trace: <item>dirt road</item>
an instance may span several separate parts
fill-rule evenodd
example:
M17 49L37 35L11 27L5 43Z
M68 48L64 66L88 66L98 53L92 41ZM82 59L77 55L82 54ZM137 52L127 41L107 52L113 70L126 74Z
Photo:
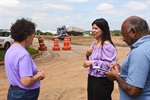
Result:
M39 69L43 69L44 70L46 74L46 78L45 79L41 81L41 90L39 98L39 100L87 100L87 94L86 90L87 84L87 69L83 68L82 65L85 60L85 53L88 47L88 46L71 45L72 49L69 51L59 50L61 51L52 51L53 43L52 41L45 41L45 43L49 50L41 52L41 54L34 59L35 62ZM6 100L7 90L9 86L6 75L5 76L5 71L3 66L1 66L0 69L0 100ZM121 63L123 59L127 54L129 50L129 48L127 47L123 47L117 46L119 63ZM119 93L117 84L115 84L115 89L114 89L112 97L113 97L113 100L119 100ZM37 47L38 45L38 43L36 39L33 44L33 45ZM62 48L63 44L60 44L60 48Z

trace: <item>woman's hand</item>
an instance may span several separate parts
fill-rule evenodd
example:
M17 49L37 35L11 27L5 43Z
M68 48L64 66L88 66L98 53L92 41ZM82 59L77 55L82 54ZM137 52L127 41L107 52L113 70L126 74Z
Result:
M43 80L45 78L45 74L43 70L38 70L37 73L39 76L39 80Z
M92 60L88 60L90 61L86 61L83 63L83 67L86 68L91 66L92 64Z
M26 86L30 86L36 83L37 81L42 80L45 78L45 74L43 70L38 70L36 74L33 76L21 77L21 81L22 85Z
M93 48L90 47L90 49L89 47L86 53L86 56L90 56L93 50Z

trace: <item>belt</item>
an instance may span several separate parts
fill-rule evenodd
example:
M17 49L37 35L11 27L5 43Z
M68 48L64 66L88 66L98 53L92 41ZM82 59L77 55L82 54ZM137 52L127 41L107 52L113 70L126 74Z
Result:
M15 86L11 85L11 87L20 89L24 90L26 90L19 87L20 86Z
M18 86L13 86L13 87L17 88L21 88Z
M10 87L17 88L23 90L27 90L22 88L21 88L18 86L16 86L10 85ZM37 89L32 89L34 90L38 90L40 88L35 88Z

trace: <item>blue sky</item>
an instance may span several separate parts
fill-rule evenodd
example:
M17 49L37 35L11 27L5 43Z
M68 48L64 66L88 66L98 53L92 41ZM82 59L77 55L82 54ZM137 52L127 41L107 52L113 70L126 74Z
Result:
M121 25L124 20L128 17L134 15L144 18L148 23L150 27L150 0L0 0L0 28L9 29L12 23L14 23L18 18L22 18L22 17L31 19L31 20L37 24L37 28L36 29L44 31L55 30L58 26L67 25L79 27L84 28L84 30L91 30L91 24L95 19L100 18L104 18L108 21L110 28L110 30L120 30Z

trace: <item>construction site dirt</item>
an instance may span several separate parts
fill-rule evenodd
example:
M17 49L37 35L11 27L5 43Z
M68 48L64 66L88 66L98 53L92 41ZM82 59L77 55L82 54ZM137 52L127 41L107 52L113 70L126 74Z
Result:
M47 46L47 50L43 51L42 51L37 55L34 58L35 64L37 65L38 69L42 69L44 70L46 74L46 78L45 79L41 81L40 93L39 98L38 100L87 100L87 76L88 76L87 72L88 68L83 68L83 63L86 59L85 54L89 46L77 45L75 45L71 44L71 50L62 50L63 45L63 41L59 41L60 50L58 51L53 51L52 49L53 45L53 41L51 40L44 40L45 45ZM128 46L126 46L124 42L123 43L121 37L117 37L113 36L112 38L114 43L115 44L117 49L117 53L118 63L122 64L121 63L126 56L130 50ZM3 64L1 67L0 65L0 100L7 100L7 93L9 86L5 71ZM115 81L115 87L112 96L112 100L119 100L119 94L118 85ZM37 37L36 39L35 37L32 47L37 48L39 46ZM72 41L85 42L90 42L90 44L92 40L90 41L78 40L80 39L74 40L72 38Z

